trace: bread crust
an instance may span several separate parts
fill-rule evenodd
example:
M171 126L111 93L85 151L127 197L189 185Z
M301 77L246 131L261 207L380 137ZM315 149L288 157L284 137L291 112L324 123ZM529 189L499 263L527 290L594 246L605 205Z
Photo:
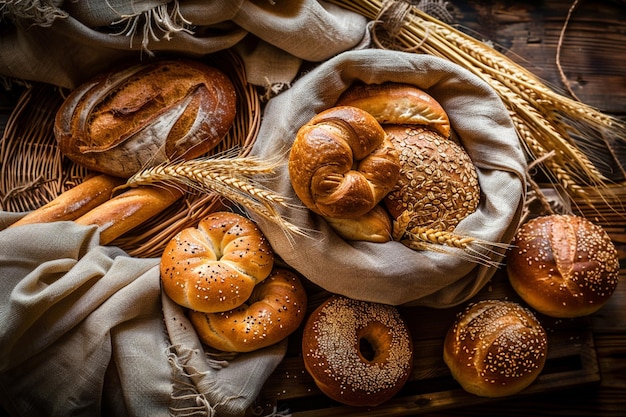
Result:
M393 219L396 220L406 211L411 219L407 230L417 226L452 232L460 221L476 210L480 202L480 188L476 169L472 161L463 148L451 140L443 137L435 131L427 127L414 125L385 125L384 128L394 146L398 149L400 160L400 175L396 184L383 200Z
M190 309L207 313L214 313L228 311L238 307L249 299L255 286L267 278L273 269L274 261L274 254L268 241L253 221L241 215L231 212L224 211L211 214L200 220L197 227L187 227L170 240L165 248L161 259L160 268L162 287L166 294L175 302Z
M76 224L87 225L96 225L100 234L100 245L106 245L168 208L183 196L183 191L175 187L157 186L142 186L131 188L116 195L95 207L75 220Z
M302 342L302 351L305 368L322 392L331 398L344 404L355 406L377 406L387 401L400 391L410 377L413 364L413 343L407 324L397 309L392 306L350 299L339 295L334 295L327 299L311 313L304 327ZM371 345L371 353L362 347L362 343Z
M335 218L353 218L361 216L373 209L392 188L396 183L399 173L399 164L397 151L389 141L380 124L367 112L353 107L344 106L330 108L313 117L310 121L300 128L290 151L288 167L292 187L304 205L317 214Z
M38 223L75 220L106 201L111 198L115 188L123 184L123 180L119 178L106 175L94 175L75 186L65 191L49 202L42 206L28 213L19 220L11 225L11 227L29 224Z
M361 241L366 241L380 243L386 242L392 240L392 224L391 219L386 209L380 203L367 213L357 218L345 219L340 219L324 217L327 222L339 236L346 240Z
M244 304L230 311L219 313L204 313L196 311L190 311L190 319L201 341L207 345L215 349L228 352L249 352L273 345L285 339L299 327L305 316L307 303L307 294L300 278L295 272L282 268L275 268L268 278L264 280L255 287L250 297Z
M513 395L520 392L534 382L544 367L547 355L548 343L547 335L541 324L530 310L514 302L499 300L483 300L467 306L447 332L444 342L444 360L456 381L468 392L479 396L495 398Z
M413 124L426 126L438 132L445 138L449 138L451 130L449 117L439 102L423 90L412 85L401 83L387 82L380 84L356 84L352 86L341 95L336 105L344 105L356 107L364 110L371 114L380 124Z
M54 132L61 152L76 163L96 171L127 178L144 168L169 160L190 159L200 156L212 149L223 139L232 125L236 112L236 93L231 80L218 69L195 61L182 60L161 60L146 64L141 64L99 76L73 90L56 114Z
M512 243L513 248L507 255L507 271L510 283L517 293L534 309L549 316L560 318L570 318L588 315L598 311L609 299L615 290L619 280L619 262L617 250L606 232L599 226L582 216L556 214L534 218L520 226Z

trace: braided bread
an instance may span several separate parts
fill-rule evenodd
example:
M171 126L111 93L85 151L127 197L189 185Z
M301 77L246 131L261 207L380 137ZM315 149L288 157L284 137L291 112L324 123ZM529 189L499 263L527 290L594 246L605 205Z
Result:
M196 228L190 227L179 232L167 245L162 256L160 266L163 289L172 300L182 306L198 311L210 313L229 311L243 304L250 296L255 286L269 276L274 266L274 254L269 243L253 221L238 214L224 211L211 214L201 220Z
M400 170L398 154L380 125L369 113L353 107L341 106L331 108L320 113L299 129L290 152L288 168L292 187L299 198L311 211L324 216L336 218L355 218L367 213L380 202L396 183Z

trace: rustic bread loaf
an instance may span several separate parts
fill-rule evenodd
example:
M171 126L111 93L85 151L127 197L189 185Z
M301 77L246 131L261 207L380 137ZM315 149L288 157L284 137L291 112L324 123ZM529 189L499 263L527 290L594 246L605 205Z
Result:
M58 110L55 121L54 132L61 152L76 163L94 170L116 176L128 178L143 168L169 160L190 159L204 154L217 145L228 132L234 120L236 111L236 93L231 81L221 70L195 61L180 59L155 61L104 74L74 89Z
M383 200L394 220L398 220L404 213L408 213L409 224L404 226L409 230L414 227L422 227L451 232L461 220L476 210L480 201L480 189L474 164L464 149L453 141L443 137L437 132L427 127L416 125L385 125L385 131L400 154L401 171L397 184Z

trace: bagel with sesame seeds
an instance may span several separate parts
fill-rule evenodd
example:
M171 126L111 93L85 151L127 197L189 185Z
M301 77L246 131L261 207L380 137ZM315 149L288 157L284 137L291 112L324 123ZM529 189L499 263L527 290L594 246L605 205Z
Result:
M507 256L507 273L512 287L529 306L546 315L558 318L571 318L584 316L594 313L604 306L616 289L619 279L620 266L617 250L606 231L586 218L580 216L561 214L553 214L534 218L520 226L512 243L513 249Z
M458 316L454 324L449 328L444 341L443 358L452 375L464 390L477 396L494 398L508 396L518 393L535 381L545 365L548 344L546 331L531 311L515 302L500 300L483 300L468 305Z
M389 305L357 300L338 295L333 295L327 299L311 313L304 327L302 342L302 352L305 368L321 391L333 400L352 406L377 406L391 399L405 384L410 376L413 365L413 343L407 324L396 307Z
M255 286L267 278L274 267L274 254L270 244L255 222L241 215L226 211L221 211L209 215L199 221L197 227L189 227L181 231L170 240L165 248L160 261L160 272L163 291L176 303L184 307L202 312L211 313L229 311L243 304L251 295Z
M201 341L212 348L227 352L249 352L273 345L283 340L297 329L303 321L306 312L307 302L307 295L300 278L295 272L282 268L275 268L268 278L255 287L249 299L242 305L228 312L214 313L203 313L196 311L190 311L189 317Z

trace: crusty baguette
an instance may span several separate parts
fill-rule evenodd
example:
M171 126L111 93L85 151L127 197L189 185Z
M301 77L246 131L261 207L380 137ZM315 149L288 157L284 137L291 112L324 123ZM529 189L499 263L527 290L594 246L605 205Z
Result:
M96 207L76 220L76 223L83 225L97 225L100 233L100 244L105 245L158 214L182 197L183 191L173 187L157 186L142 186L135 188L131 188Z
M65 191L48 203L30 212L11 226L13 227L27 224L74 220L111 198L113 190L118 186L124 183L124 179L119 178L107 175L97 175L83 181L83 182L70 189Z

